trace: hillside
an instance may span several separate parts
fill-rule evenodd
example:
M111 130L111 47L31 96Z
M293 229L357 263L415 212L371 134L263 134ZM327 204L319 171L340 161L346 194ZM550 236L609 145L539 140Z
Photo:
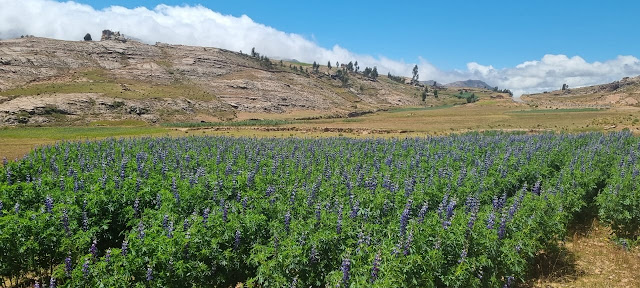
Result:
M458 81L450 83L444 85L445 87L458 88L477 88L492 89L493 87L482 81L478 80L466 80L464 81Z
M576 107L588 107L599 108L622 107L629 106L640 107L640 76L635 77L626 77L620 80L610 83L585 87L547 92L535 94L523 95L520 98L527 103L534 106L551 108Z
M355 73L349 73L349 81L345 87L335 75L337 69L328 70L324 65L315 74L309 64L274 61L266 63L248 55L216 48L161 44L149 45L132 40L80 41L64 41L42 38L30 37L0 41L0 125L56 123L60 122L85 123L101 120L137 120L149 123L173 121L218 121L235 119L238 113L292 113L299 111L313 115L344 115L356 111L372 111L400 106L439 105L438 101L420 101L420 87L398 84L381 75L376 82Z

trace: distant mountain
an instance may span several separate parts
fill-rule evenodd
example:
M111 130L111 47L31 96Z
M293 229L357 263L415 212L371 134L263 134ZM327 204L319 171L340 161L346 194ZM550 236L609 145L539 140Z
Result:
M475 88L479 88L492 89L493 87L482 81L478 80L468 80L464 81L458 81L446 84L445 83L445 87L458 87Z
M438 83L437 81L433 80L428 80L426 81L420 81L420 85L421 84L429 86L434 86L437 82L437 86L443 86L442 83Z

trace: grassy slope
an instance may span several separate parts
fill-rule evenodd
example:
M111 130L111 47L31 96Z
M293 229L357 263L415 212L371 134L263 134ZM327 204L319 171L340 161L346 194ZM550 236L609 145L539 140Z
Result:
M106 70L100 69L91 69L75 73L67 80L54 83L40 83L28 85L18 88L0 92L0 96L22 96L46 94L89 93L100 93L106 96L127 99L164 98L176 98L183 97L195 100L217 100L216 96L195 85L187 82L177 81L169 85L163 85L130 79L117 78Z

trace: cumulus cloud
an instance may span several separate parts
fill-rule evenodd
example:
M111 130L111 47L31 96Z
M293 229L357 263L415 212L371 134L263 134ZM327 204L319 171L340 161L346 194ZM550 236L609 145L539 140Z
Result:
M329 49L318 45L313 41L300 35L281 31L254 21L246 15L236 17L219 13L202 6L177 6L159 5L152 9L141 7L132 9L116 6L97 10L88 5L71 2L59 2L51 0L0 0L0 39L12 38L27 34L66 40L79 40L89 31L96 39L104 28L113 30L148 43L162 42L166 43L218 47L235 51L249 51L253 47L262 54L277 58L296 59L305 62L316 62L324 64L329 61L342 63L357 60L361 66L378 67L380 73L410 76L414 64L387 58L383 56L359 55L337 45ZM587 62L579 56L569 57L562 55L546 55L540 60L528 61L511 68L497 69L490 65L483 65L473 62L467 64L466 70L442 70L420 57L418 62L421 80L435 80L442 83L471 79L483 80L491 85L512 89L517 94L559 89L564 82L573 87L609 82L623 77L640 74L640 61L632 56L622 56L603 62Z
M546 54L540 60L524 62L512 68L496 69L491 66L484 66L477 63L469 63L467 72L476 78L501 87L507 87L513 90L516 95L538 92L556 90L560 88L563 84L567 84L571 87L578 87L611 82L627 76L635 76L640 74L640 60L632 56L619 56L614 59L601 62L594 62L590 63L578 56L568 57L564 55L554 55Z

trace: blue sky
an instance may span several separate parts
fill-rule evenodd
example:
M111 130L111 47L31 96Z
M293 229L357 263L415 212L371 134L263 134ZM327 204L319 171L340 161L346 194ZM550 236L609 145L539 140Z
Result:
M640 38L637 30L640 25L640 1L433 1L266 1L126 0L78 0L73 1L51 0L0 0L0 39L15 38L25 34L65 40L81 40L85 33L91 33L97 41L102 29L110 29L150 44L158 42L214 47L247 52L253 47L262 54L276 59L281 58L320 63L358 61L361 68L376 66L382 74L410 76L414 64L419 66L420 80L435 80L442 83L471 79L482 80L493 86L510 89L517 94L557 90L564 84L575 87L605 83L640 74Z
M474 62L499 68L510 67L531 59L537 59L546 54L579 55L587 61L603 61L619 55L639 55L640 45L638 12L640 8L640 1L434 1L319 1L243 1L125 0L105 1L78 0L99 9L115 5L131 8L142 6L152 8L161 3L169 5L202 5L220 13L238 16L245 14L255 21L285 32L300 34L324 47L331 47L337 44L358 54L380 55L417 63L419 55L442 69L463 69L468 62Z

